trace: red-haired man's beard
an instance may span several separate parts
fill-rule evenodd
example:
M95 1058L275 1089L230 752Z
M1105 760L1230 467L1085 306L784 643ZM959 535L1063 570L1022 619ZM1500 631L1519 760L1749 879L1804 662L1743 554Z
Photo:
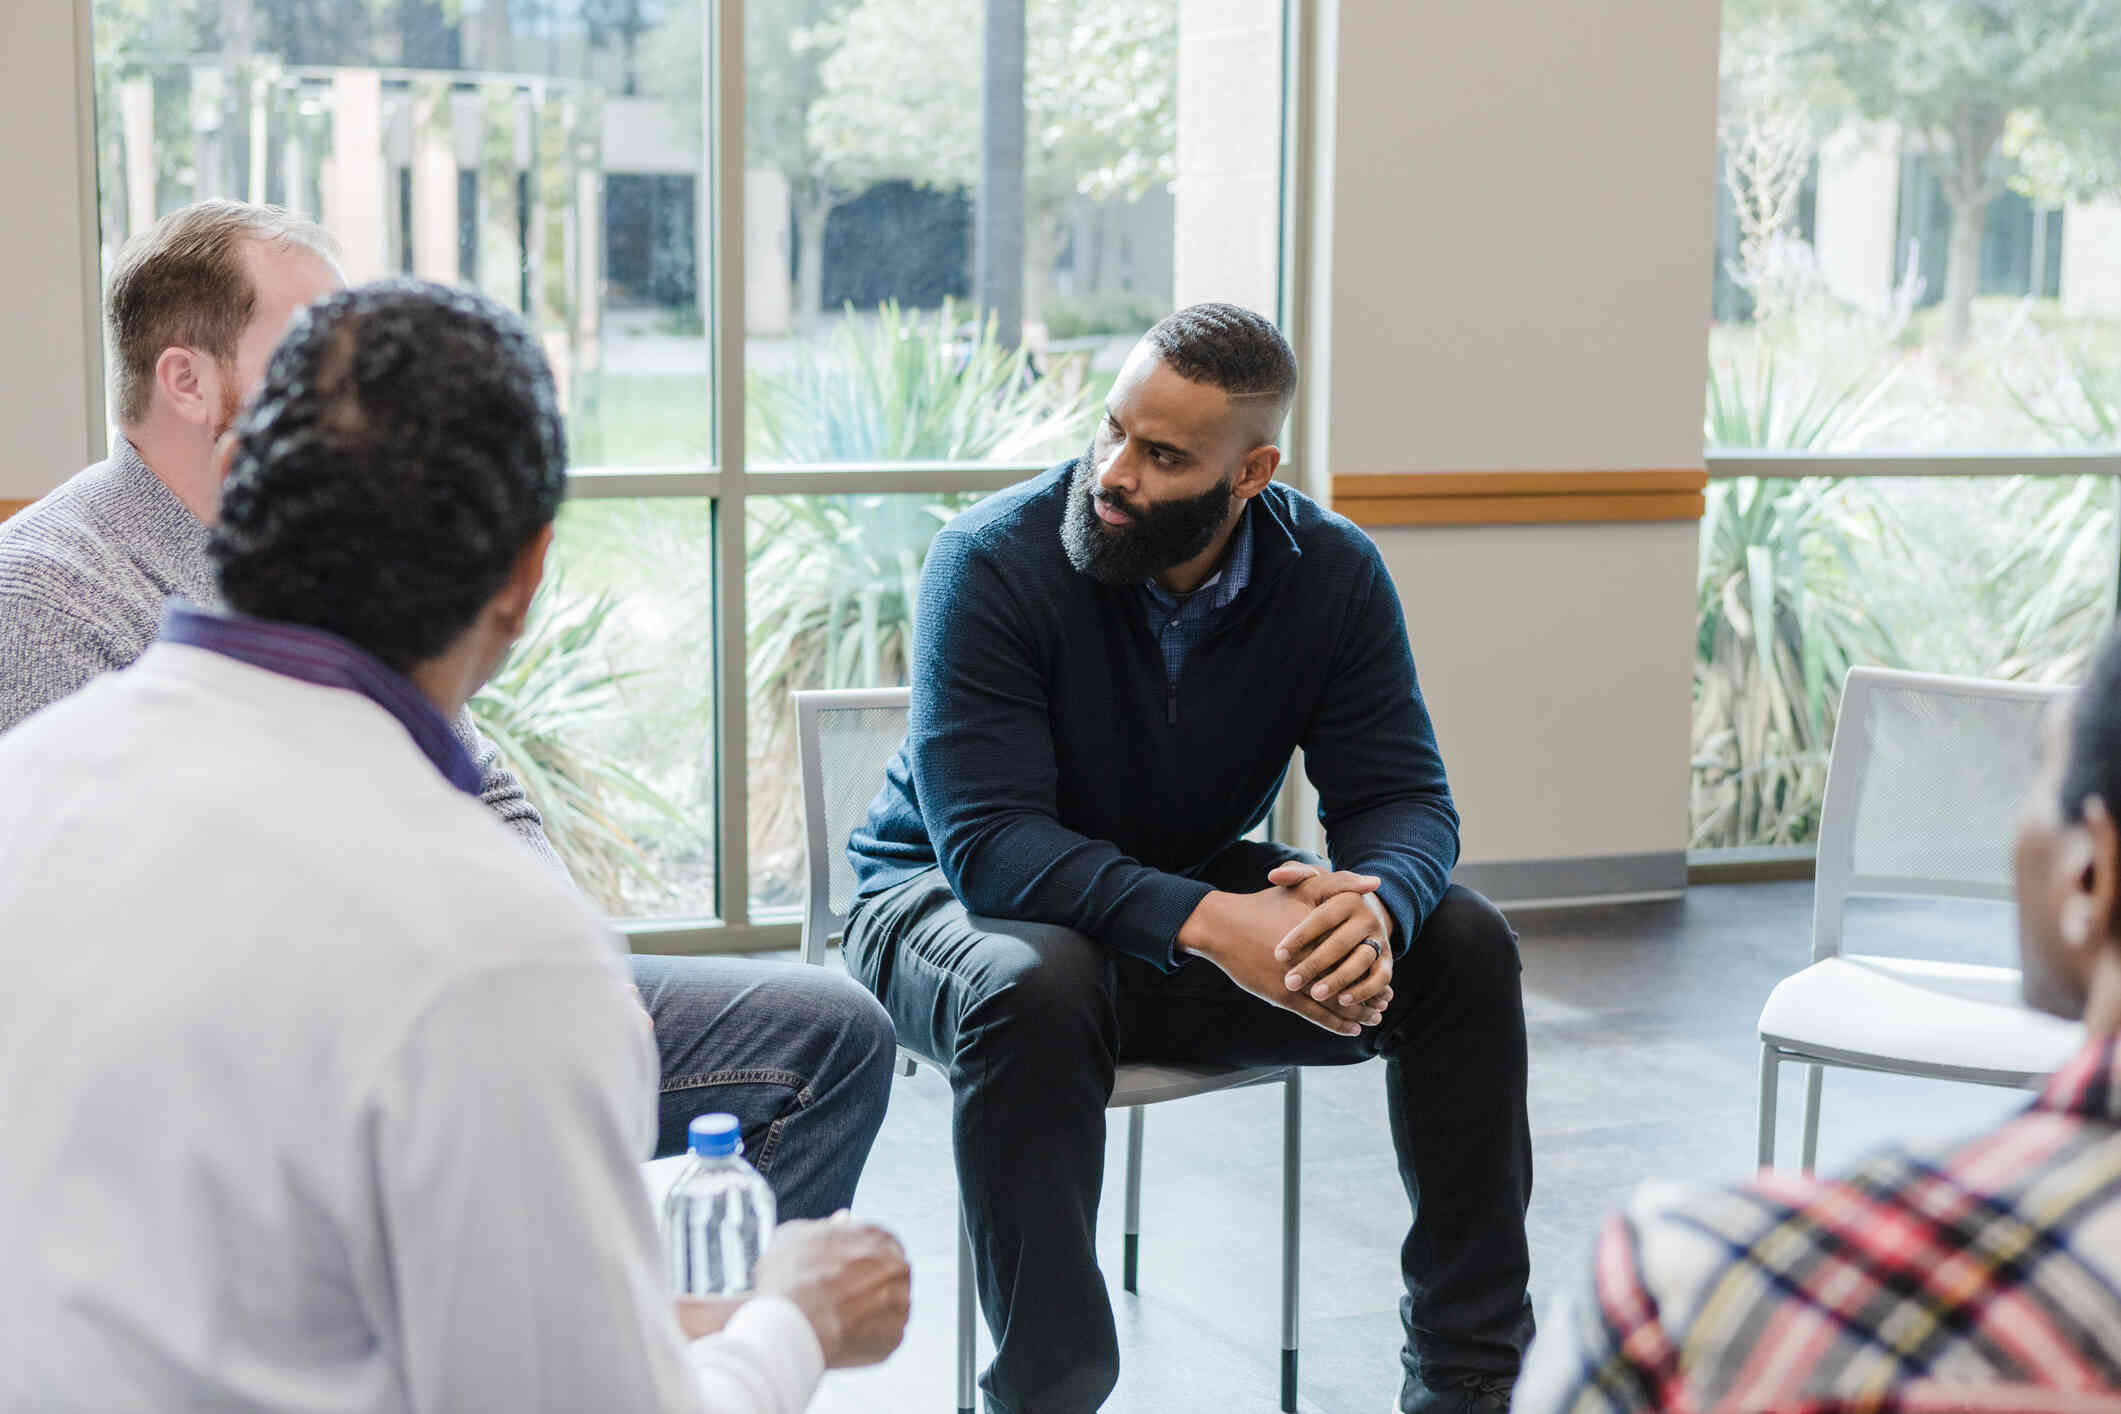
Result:
M216 444L230 431L241 409L242 401L238 394L234 367L232 363L223 365L219 368L221 393L217 420L212 439Z

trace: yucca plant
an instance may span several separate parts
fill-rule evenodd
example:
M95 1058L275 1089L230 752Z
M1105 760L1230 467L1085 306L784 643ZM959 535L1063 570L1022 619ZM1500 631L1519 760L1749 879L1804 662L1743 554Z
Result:
M2000 677L2066 682L2079 677L2097 641L2114 618L2116 562L2120 560L2113 486L2108 478L2087 475L2065 479L2018 477L2007 481L1996 522L2016 528L2010 553L1983 587L2002 603L2005 643L1989 671ZM2121 447L2121 366L2079 346L2068 349L2049 396L2028 395L2007 378L2000 380L2013 405L2056 446L2110 451Z
M654 884L657 876L641 845L622 819L626 809L683 823L675 808L594 742L625 714L620 688L629 675L611 670L598 640L618 602L610 593L570 601L556 576L535 598L526 630L502 667L468 705L475 724L494 744L543 818L545 833L583 890L613 914L626 912L625 886L629 879Z
M752 607L748 637L752 779L777 784L751 793L751 832L759 903L792 901L799 871L800 796L793 761L791 692L812 687L887 685L907 680L919 574L932 538L978 495L941 492L842 496L756 496L751 500L747 574ZM1020 355L998 343L991 320L968 340L953 306L922 316L886 303L872 320L849 316L828 341L804 346L791 368L754 374L749 381L750 427L761 462L1020 461L1063 457L1087 440L1098 403L1074 363L1032 379Z
M2077 681L2113 617L2117 553L2114 486L2108 477L2088 475L2069 478L2013 477L2003 483L1990 524L2009 528L2006 557L1979 581L1979 593L1990 607L1977 618L2000 625L1999 641L1972 670L1989 676L2056 683Z
M750 562L752 581L769 600L770 612L760 615L750 642L751 689L761 702L781 702L790 691L810 687L834 688L903 682L910 662L917 580L930 541L947 521L978 498L972 494L900 495L787 497L764 503L757 511L757 536Z
M2121 367L2096 358L2084 347L2075 347L2065 353L2066 369L2058 382L2059 405L2025 392L2007 377L2000 380L2010 401L2057 446L2108 449L2121 448Z
M1771 480L1745 478L1712 487L1702 525L1694 683L1692 842L1694 847L1809 843L1815 836L1842 679L1855 663L1896 665L1903 660L1891 635L1864 607L1857 566L1891 536L1883 504L1864 495L1860 483L1822 478Z
M1700 533L1692 745L1692 846L1697 847L1807 843L1814 838L1843 676L1853 663L1900 663L1893 636L1867 612L1859 591L1859 546L1867 559L1895 538L1888 507L1857 483L1829 478L1772 480L1743 478L1711 486ZM1708 447L1822 452L1858 444L1890 423L1880 406L1894 371L1873 369L1839 381L1781 377L1772 350L1764 347L1748 372L1734 358L1709 368L1704 433Z
M1078 449L1089 433L1093 403L1084 386L1081 360L1061 360L1044 377L1034 377L1020 352L1000 343L992 316L969 334L961 333L961 314L949 300L930 316L885 301L872 317L856 315L851 306L830 339L800 343L789 368L755 373L747 379L748 430L760 462L809 463L1058 459Z
M1900 374L1897 363L1865 368L1840 378L1792 377L1782 372L1772 347L1763 347L1748 369L1735 355L1711 363L1708 373L1705 424L1706 445L1712 449L1806 451L1848 450L1863 445L1895 420L1886 398Z
M2007 481L1996 522L2014 528L2010 553L1983 587L2000 604L2005 640L1990 671L1998 677L2074 681L2113 616L2117 549L2113 487L2106 477L2086 476L2064 479L2020 477ZM1998 378L2011 402L2055 446L2109 451L2121 446L2121 367L2079 346L2067 350L2041 390L2028 392L2008 378Z

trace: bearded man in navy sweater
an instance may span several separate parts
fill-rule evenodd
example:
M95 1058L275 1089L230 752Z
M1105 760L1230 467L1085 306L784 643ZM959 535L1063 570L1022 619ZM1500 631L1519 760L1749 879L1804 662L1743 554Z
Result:
M859 883L844 937L849 968L890 1010L903 1043L946 1064L955 1096L955 1150L983 1305L998 1351L981 1381L990 1414L1081 1414L1102 1404L1118 1375L1115 1327L1093 1240L1115 1064L1126 1061L1325 1065L1385 1057L1389 1126L1414 1219L1403 1247L1403 1412L1503 1410L1531 1330L1524 1221L1531 1182L1524 1023L1515 935L1488 901L1450 882L1459 825L1393 585L1372 542L1352 524L1275 481L1278 433L1298 381L1294 353L1268 320L1232 305L1207 304L1173 313L1136 345L1109 396L1102 425L1085 455L968 510L937 536L921 576L908 736L850 849ZM1264 819L1298 747L1318 794L1332 864L1244 837Z

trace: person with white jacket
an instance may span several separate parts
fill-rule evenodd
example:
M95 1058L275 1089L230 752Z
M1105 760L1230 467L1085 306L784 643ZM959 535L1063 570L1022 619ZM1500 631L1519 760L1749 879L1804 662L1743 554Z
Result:
M229 474L210 548L226 610L171 604L159 639L131 669L104 676L0 738L0 1087L10 1096L0 1184L0 1408L90 1411L701 1411L790 1414L806 1405L825 1367L879 1361L899 1343L909 1306L909 1268L892 1236L846 1218L784 1225L767 1247L750 1300L681 1312L663 1277L640 1161L654 1144L657 1055L618 940L588 905L478 801L479 774L450 724L524 628L564 489L564 443L549 369L522 323L479 295L394 281L331 294L299 316L270 363L262 391L220 447Z

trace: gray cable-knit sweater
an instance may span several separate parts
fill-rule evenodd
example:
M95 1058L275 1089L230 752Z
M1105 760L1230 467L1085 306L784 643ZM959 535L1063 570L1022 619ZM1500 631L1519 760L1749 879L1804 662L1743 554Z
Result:
M0 733L99 676L129 666L156 639L164 601L174 595L208 608L222 602L206 549L208 530L145 465L129 442L119 437L110 458L85 469L39 501L0 525ZM540 816L492 744L461 714L454 725L481 770L483 802L554 867L565 870L544 833Z

